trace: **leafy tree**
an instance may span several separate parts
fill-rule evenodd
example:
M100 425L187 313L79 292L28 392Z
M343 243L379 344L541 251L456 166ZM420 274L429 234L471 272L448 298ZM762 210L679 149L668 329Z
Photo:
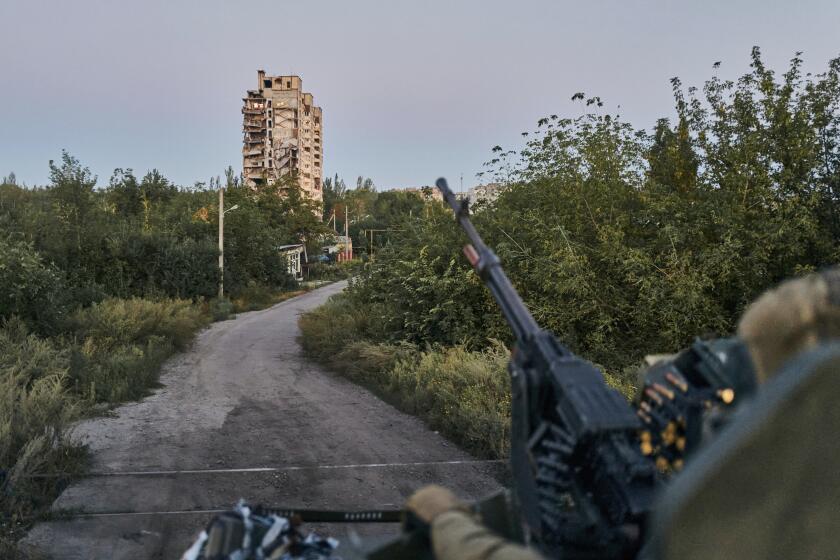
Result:
M603 112L603 100L580 93L572 97L584 105L583 115L575 118L547 117L540 120L520 152L496 146L486 174L506 182L497 202L476 210L475 223L495 249L537 320L587 357L618 372L639 360L644 353L676 350L698 335L730 333L745 305L766 288L791 275L832 264L838 261L838 124L840 117L840 59L830 61L826 73L803 77L798 53L785 73L777 76L764 65L758 49L753 49L751 71L735 82L711 78L702 89L684 88L678 78L672 81L677 119L659 119L651 132L635 129L616 115ZM371 332L370 337L407 340L421 345L462 343L482 348L489 338L507 338L507 330L458 253L463 240L450 219L441 222L433 206L427 205L421 216L411 218L354 286L350 298L372 302L377 324L387 325L384 333Z
M81 232L86 219L94 207L94 199L93 192L97 178L93 176L88 168L82 167L77 159L69 155L66 151L62 151L61 165L57 165L51 160L49 164L52 187L50 193L53 200L56 217L71 231L76 240L77 249L81 249Z
M336 205L340 201L345 197L347 189L343 180L336 174L333 179L327 178L324 180L322 193L323 195L323 216L325 220L329 220L332 215Z
M0 320L5 321L17 316L26 322L29 327L43 334L52 334L58 331L67 312L69 304L60 272L53 266L45 262L28 242L0 238L0 285L4 286L0 293Z
M124 170L120 168L115 169L106 192L106 199L113 207L115 212L120 215L128 217L135 217L141 214L143 210L143 196L138 182L131 169Z
M362 175L357 178L356 186L357 190L362 190L375 191L375 186L371 178L364 178Z

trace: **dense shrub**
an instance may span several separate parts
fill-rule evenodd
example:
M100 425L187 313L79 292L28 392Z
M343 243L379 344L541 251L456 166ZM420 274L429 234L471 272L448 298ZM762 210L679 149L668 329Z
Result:
M81 448L66 439L65 428L80 415L81 408L68 391L69 383L70 349L54 340L44 339L30 333L21 321L13 319L4 323L0 329L0 489L0 513L11 515L10 522L14 523L16 518L48 505L52 498L51 489L56 480L28 478L33 473L53 474L77 472L83 456Z
M324 280L328 281L344 279L348 277L347 273L335 263L324 263L317 262L307 264L305 274L306 280Z
M220 321L228 319L232 317L235 311L235 306L229 299L225 298L222 299L218 298L212 298L207 304L208 311L211 316L213 321Z
M55 267L47 264L28 242L8 240L0 237L0 313L0 320L8 319L15 315L26 322L29 327L44 333L57 332L68 309L68 302L62 275Z
M58 292L65 295L72 307L88 305L105 297L134 297L203 299L213 297L218 291L218 191L222 184L216 179L206 188L202 183L191 189L177 188L154 169L138 180L130 169L117 169L105 189L96 189L97 178L76 159L64 152L60 162L50 162L50 184L43 188L27 189L14 184L0 184L0 227L19 236L37 251L66 287ZM243 185L230 170L225 191L226 208L238 207L225 217L225 289L234 297L254 283L275 290L293 288L285 258L277 249L280 245L303 242L314 243L329 229L318 219L316 203L302 195L292 176L257 189Z
M603 113L599 98L581 99L591 110L572 120L553 115L539 121L524 150L516 152L497 147L489 168L506 185L496 202L478 207L473 218L477 228L499 255L508 274L539 323L557 334L570 348L615 373L627 370L648 353L675 351L699 335L730 333L744 307L764 290L789 276L836 263L840 258L840 213L840 59L832 60L825 75L803 76L798 56L784 74L778 77L765 67L757 50L752 54L752 71L734 83L711 78L702 90L684 88L674 79L677 121L659 120L652 133L635 129L615 115ZM431 205L391 234L391 242L359 276L349 293L354 306L368 305L383 334L369 333L369 341L456 345L482 350L492 339L511 340L497 308L460 253L464 240L448 209Z
M98 403L111 404L143 395L156 385L160 366L174 351L185 349L199 329L210 321L209 315L201 307L184 300L159 301L106 299L100 303L76 311L63 321L64 333L47 338L32 333L21 319L14 317L0 324L0 555L15 547L10 542L32 521L32 517L47 508L69 478L82 472L86 457L85 449L67 437L67 429L72 422L90 413ZM47 477L32 477L33 473Z
M333 296L326 304L301 316L299 322L302 332L301 343L307 355L369 388L404 411L417 415L449 438L474 454L491 458L505 457L508 453L510 392L506 365L510 354L502 343L494 340L482 350L470 350L461 345L450 347L438 346L424 350L407 342L372 342L371 338L383 338L382 326L366 306L357 305L352 292ZM607 382L629 397L634 389L627 376L606 374Z
M70 381L75 392L95 402L118 402L144 395L156 382L159 368L163 361L176 350L184 350L199 329L209 322L209 317L187 300L149 301L135 298L128 300L109 299L77 312L69 319L69 332L75 343L74 361Z
M470 352L461 347L422 352L415 346L405 343L373 343L364 339L371 331L371 316L362 308L354 307L349 297L341 294L331 298L325 305L301 316L299 321L302 333L301 342L306 354L371 389L406 412L418 415L456 442L481 456L500 457L506 453L509 394L506 369L507 351L498 345L484 352Z
M554 332L572 350L607 369L607 381L629 395L633 390L633 371L645 354L677 351L699 335L729 335L744 307L760 293L786 277L838 263L840 251L840 59L831 60L825 74L803 75L798 54L780 77L765 67L757 48L751 56L751 71L735 82L712 78L701 89L687 88L674 78L676 120L660 119L651 132L636 129L604 110L600 98L575 94L585 106L582 116L564 119L555 114L540 120L521 151L494 148L488 171L503 187L497 200L477 206L473 218L477 229L497 252L511 280L540 325ZM355 278L346 294L300 320L308 354L397 396L399 401L474 450L494 450L501 437L492 420L504 414L504 383L493 374L498 341L513 342L496 304L460 254L465 239L448 208L430 202L388 232L389 241ZM424 351L420 358L390 359L405 344ZM479 384L475 394L467 382Z
M175 238L162 233L133 232L125 236L113 236L102 246L103 256L108 256L96 272L96 281L105 293L120 297L143 296L159 296L181 298L192 298L211 297L218 292L218 246L214 239Z
M302 315L298 321L304 335L300 340L303 350L312 356L323 356L322 361L338 355L347 345L360 341L384 339L385 332L377 322L375 313L363 302L341 295L334 295L325 304Z
M510 399L508 375L506 368L509 354L503 345L497 345L480 352L470 352L461 347L423 352L417 360L401 360L390 372L386 370L380 381L388 392L397 395L402 408L427 420L431 426L476 455L493 458L505 457L509 451Z

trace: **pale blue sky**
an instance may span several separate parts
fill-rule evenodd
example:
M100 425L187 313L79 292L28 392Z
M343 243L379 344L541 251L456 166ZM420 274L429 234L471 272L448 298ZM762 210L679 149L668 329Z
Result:
M139 173L155 167L179 184L189 185L241 164L241 96L255 86L258 67L275 74L297 73L325 111L325 176L337 173L349 180L360 174L371 176L379 187L431 184L438 175L446 175L455 186L460 172L469 187L495 144L511 146L544 115L580 115L569 99L577 90L598 96L636 126L650 128L657 117L672 114L669 78L679 75L685 83L699 85L712 74L712 62L722 60L720 75L734 78L748 69L750 47L760 45L769 64L780 71L797 50L805 51L806 71L823 71L829 58L840 55L840 3L836 0L661 1L437 0L229 1L219 0L0 0L0 176L12 171L29 185L47 182L48 164L64 147L107 182L114 167L130 167Z

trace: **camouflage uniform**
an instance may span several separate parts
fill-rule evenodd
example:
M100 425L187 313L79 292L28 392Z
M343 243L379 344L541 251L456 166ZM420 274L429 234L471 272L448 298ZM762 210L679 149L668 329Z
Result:
M507 541L493 533L474 518L449 490L437 485L431 485L423 488L410 497L407 506L421 520L430 525L432 546L435 558L439 560L538 560L542 557L532 549Z
M739 324L738 334L748 345L759 383L766 381L789 360L804 351L814 348L822 342L833 339L840 339L840 268L835 267L824 272L786 281L776 288L766 292L747 309Z

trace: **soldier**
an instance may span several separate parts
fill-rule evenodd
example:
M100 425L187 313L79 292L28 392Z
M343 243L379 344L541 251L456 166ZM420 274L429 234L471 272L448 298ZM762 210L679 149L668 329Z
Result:
M840 267L787 281L763 294L745 312L739 324L738 335L747 344L759 383L766 383L795 358L829 342L840 340ZM407 508L429 525L434 556L439 560L461 559L474 560L534 560L542 557L536 551L501 538L479 523L451 492L439 486L432 485L421 489L408 499ZM667 552L674 547L662 545L656 557L683 558L698 548L690 527L682 529L688 538L679 535L675 546L690 540L691 546L676 556ZM751 555L742 557L766 557L761 553L767 549L767 540L753 539L761 544L745 551ZM717 548L710 556L708 549L695 557L728 558L731 550ZM838 488L827 479L827 495L837 494ZM694 507L694 513L701 516L714 516L714 510L699 511ZM737 457L728 464L735 470L743 458ZM679 506L673 506L676 512L681 513ZM724 532L717 527L717 534Z

